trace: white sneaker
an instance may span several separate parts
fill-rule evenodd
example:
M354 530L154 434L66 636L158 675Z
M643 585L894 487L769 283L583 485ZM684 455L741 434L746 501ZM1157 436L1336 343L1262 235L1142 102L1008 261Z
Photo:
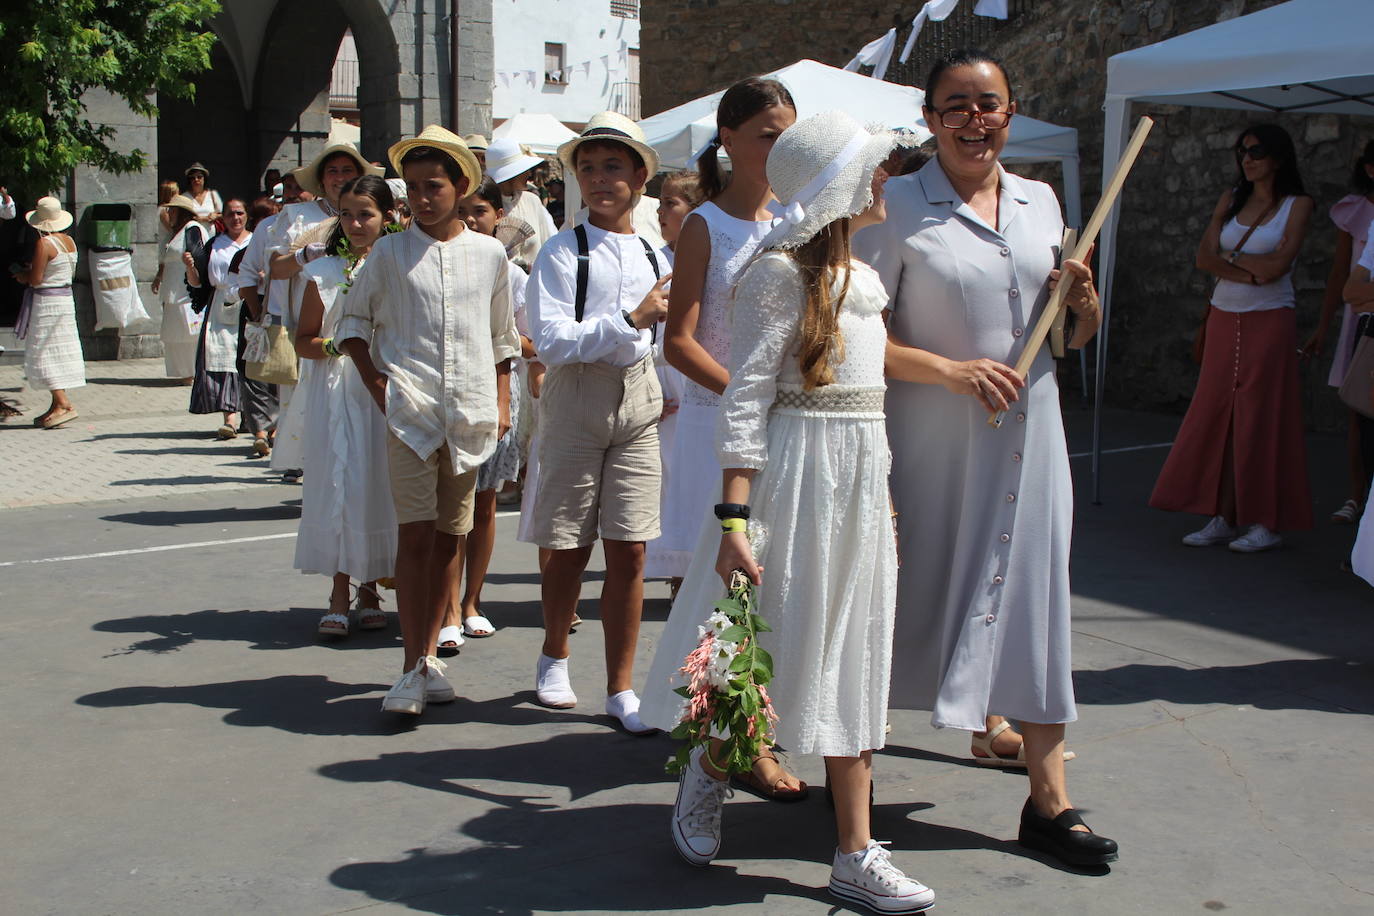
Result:
M626 690L607 697L605 709L608 715L616 719L625 730L631 734L641 736L655 734L659 729L645 724L639 716L640 701L633 690Z
M428 656L420 661L425 669L425 699L427 703L443 703L452 702L456 695L454 689L451 684L443 673L446 669L446 664L435 656Z
M541 654L537 663L536 698L541 705L553 708L572 708L577 704L577 698L571 687L569 673L569 662L568 658L554 659Z
M1230 550L1245 553L1253 553L1265 551L1282 545L1282 538L1276 533L1271 531L1261 524L1254 524L1247 529L1244 535L1233 540L1228 545Z
M426 673L423 659L410 671L405 673L388 692L383 701L381 709L385 712L419 715L423 712L426 699Z
M1223 516L1214 516L1204 528L1185 536L1182 540L1183 545L1197 547L1206 547L1228 542L1237 537L1238 530L1227 523Z
M847 854L836 850L829 887L830 892L837 897L866 906L876 912L884 914L903 914L919 912L931 908L935 899L934 891L906 875L891 863L889 851L876 841L870 840L867 848L857 853Z
M677 850L688 863L698 866L708 865L718 854L721 846L721 818L724 802L729 790L728 781L712 778L702 770L701 760L704 750L699 748L692 755L680 775L678 792L671 823L672 839Z

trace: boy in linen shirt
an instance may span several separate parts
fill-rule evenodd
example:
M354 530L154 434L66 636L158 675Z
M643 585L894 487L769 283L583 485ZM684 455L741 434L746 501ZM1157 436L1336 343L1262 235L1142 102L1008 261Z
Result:
M559 147L565 168L575 175L590 209L588 225L558 233L544 245L535 261L527 290L527 310L536 351L548 370L541 394L542 421L539 483L533 506L533 533L536 544L552 551L541 577L545 636L536 674L536 696L543 705L565 709L576 704L568 673L568 636L584 570L599 534L607 568L601 600L607 671L607 711L632 733L650 733L638 717L639 701L631 688L634 654L642 610L645 542L658 537L661 469L657 427L663 404L651 354L657 326L666 314L667 261L633 231L632 212L646 181L657 169L657 158L635 123L611 111L593 117L583 134Z
M419 715L427 702L451 702L455 692L442 673L445 667L434 655L448 593L471 521L477 472L509 425L509 361L521 352L512 309L504 247L493 238L468 230L458 216L457 203L482 177L476 159L456 135L432 125L417 137L399 142L388 151L393 165L405 180L413 219L409 230L380 238L347 289L336 337L387 416L391 487L399 524L396 570L398 607L405 650L403 675L384 700L382 710Z

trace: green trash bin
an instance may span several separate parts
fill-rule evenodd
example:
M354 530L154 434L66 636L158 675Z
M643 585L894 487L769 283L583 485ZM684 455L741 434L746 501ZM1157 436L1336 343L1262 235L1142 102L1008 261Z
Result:
M133 206L127 203L102 203L89 206L87 213L88 246L95 251L132 250L133 226Z

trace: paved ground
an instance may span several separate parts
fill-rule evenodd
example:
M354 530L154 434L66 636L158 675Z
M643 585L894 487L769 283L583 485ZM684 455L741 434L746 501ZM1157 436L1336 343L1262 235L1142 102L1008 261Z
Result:
M504 517L486 606L501 632L466 647L451 669L463 698L408 725L381 716L377 703L400 662L395 630L322 645L312 634L328 585L290 569L300 489L277 484L237 446L211 442L212 422L183 414L185 390L134 383L158 364L91 364L91 379L112 379L75 393L84 422L62 433L0 426L6 496L23 506L0 511L0 767L9 777L0 862L0 912L22 914L707 912L838 913L824 893L832 826L822 797L782 807L739 796L727 807L724 859L699 871L677 861L665 832L674 787L661 773L671 743L617 734L598 713L599 637L594 600L583 601L573 674L584 704L562 713L532 705L529 680L540 637L533 549L513 542L513 517ZM877 762L876 835L893 841L895 859L937 889L941 913L1339 913L1373 910L1374 592L1337 567L1351 532L1328 527L1294 536L1285 550L1252 558L1176 545L1190 523L1143 507L1164 450L1146 449L1109 456L1104 507L1080 499L1075 540L1075 654L1081 721L1071 729L1071 790L1093 826L1122 842L1122 861L1102 874L1062 870L1012 843L1025 777L971 767L964 734L932 731L919 713L894 713L892 743ZM1176 422L1168 417L1110 415L1109 447L1167 443ZM1340 443L1314 437L1312 474L1322 516L1340 501ZM646 665L668 606L654 584L640 654ZM1070 412L1071 451L1086 450L1086 415ZM0 394L13 398L17 373L0 366ZM817 761L792 761L813 782L822 779ZM1087 460L1074 459L1081 494L1087 492Z

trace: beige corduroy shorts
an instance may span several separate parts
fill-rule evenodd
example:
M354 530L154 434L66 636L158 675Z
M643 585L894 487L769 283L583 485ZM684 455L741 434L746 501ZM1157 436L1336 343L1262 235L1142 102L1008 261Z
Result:
M433 520L437 530L454 535L466 535L473 527L476 482L479 468L461 474L455 474L447 443L443 443L427 458L422 458L388 429L388 454L392 496L398 524Z
M658 428L662 407L662 394L651 357L625 369L591 362L550 367L540 397L540 459L538 490L533 503L532 540L542 548L558 550L589 546L598 539L637 542L651 541L660 535L661 461Z

